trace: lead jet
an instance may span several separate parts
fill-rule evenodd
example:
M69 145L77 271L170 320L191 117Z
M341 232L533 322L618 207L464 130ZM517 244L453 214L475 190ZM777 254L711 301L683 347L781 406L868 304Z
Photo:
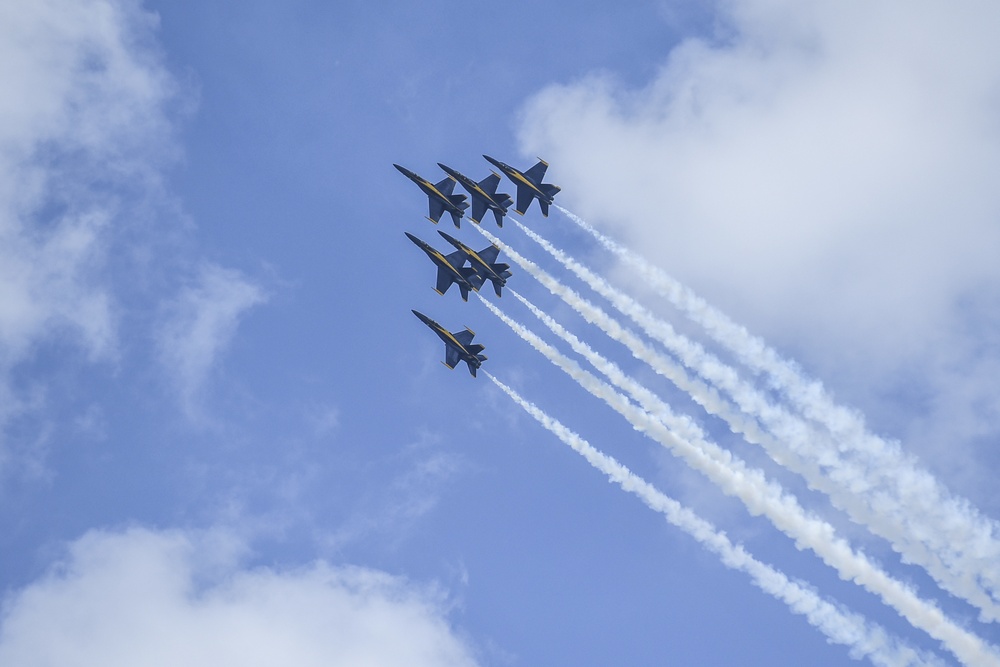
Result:
M483 155L485 159L502 171L517 187L517 199L516 212L520 215L524 215L533 198L538 200L543 216L548 216L548 210L553 201L554 196L562 189L556 185L541 183L548 166L546 162L540 159L533 167L523 172L489 156Z
M501 289L506 283L506 279L512 275L509 269L509 265L504 263L495 263L500 249L496 245L491 245L478 252L440 230L438 233L447 241L456 248L457 252L452 255L462 255L462 264L466 260L470 262L470 267L477 275L481 284L487 280L492 281L497 297L502 296Z
M466 258L466 254L459 250L448 255L444 255L423 241L408 232L404 232L411 241L425 252L437 267L437 279L435 290L440 294L445 294L452 284L458 284L463 301L468 301L469 290L478 291L485 279L479 277L477 271L471 267L462 268Z
M411 310L416 316L436 333L441 340L445 343L446 349L445 365L453 369L461 361L465 361L472 376L476 378L476 371L487 357L481 353L485 346L478 344L470 344L476 334L471 330L467 328L452 334L439 324L416 310Z
M393 164L395 168L415 183L429 198L429 219L436 224L445 210L450 213L456 227L460 229L460 221L469 205L466 201L466 195L452 195L456 181L450 177L434 184L398 164Z
M501 179L499 175L493 172L481 181L477 182L455 170L441 163L437 163L439 167L456 180L469 192L472 200L472 210L469 218L475 223L479 223L488 210L493 211L498 227L502 227L504 217L508 208L513 202L512 198L507 193L497 193L496 191Z

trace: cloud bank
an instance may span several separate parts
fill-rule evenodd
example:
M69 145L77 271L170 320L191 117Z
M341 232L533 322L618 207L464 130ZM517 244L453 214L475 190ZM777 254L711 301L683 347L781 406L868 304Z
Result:
M334 567L322 562L289 572L271 568L248 569L239 565L240 545L218 533L191 534L134 529L123 532L93 531L71 545L67 559L41 579L6 598L0 629L0 664L27 667L56 664L68 667L162 666L297 665L470 666L476 664L471 650L447 623L447 602L438 592L371 569Z
M643 89L628 89L606 74L544 89L525 106L519 134L525 155L542 155L552 163L551 178L564 187L562 202L591 222L621 237L757 331L801 348L812 362L869 392L873 383L890 392L908 387L918 366L924 413L959 440L1000 429L992 409L954 411L958 388L964 403L997 405L993 379L1000 344L991 314L1000 300L1000 198L996 198L995 174L1000 173L1000 56L990 29L1000 18L997 5L970 0L946 7L930 1L849 3L831 1L735 0L717 5L717 33L710 38L687 39L671 51L657 77ZM924 422L921 429L929 439L944 432Z

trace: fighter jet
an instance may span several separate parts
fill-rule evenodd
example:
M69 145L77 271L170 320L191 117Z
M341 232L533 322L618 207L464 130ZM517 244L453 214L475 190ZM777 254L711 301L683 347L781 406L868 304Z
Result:
M426 253L438 268L437 273L437 280L435 290L440 294L445 294L452 284L458 284L463 301L468 301L469 291L473 290L478 291L485 279L479 277L477 271L471 267L463 267L466 257L465 253L459 250L448 255L444 255L423 241L408 232L404 232L409 239Z
M469 219L478 224L488 209L493 211L498 227L502 227L503 219L512 200L509 194L495 192L502 177L494 172L478 183L457 171L441 163L437 163L439 167L456 180L469 192L472 200L472 211Z
M490 280L493 284L497 297L502 296L501 289L511 275L508 264L496 262L499 251L497 246L491 245L481 251L477 252L444 232L439 230L440 235L459 251L452 255L462 255L462 263L467 259L470 263L470 269L476 273L481 281Z
M447 210L451 215L456 227L460 228L460 221L469 205L466 201L466 195L452 195L456 181L449 176L438 183L433 184L411 171L397 164L393 164L395 168L415 183L429 198L429 215L428 219L437 224L442 214Z
M523 172L489 156L483 155L485 159L497 167L517 186L517 199L516 212L520 215L524 215L533 198L538 200L543 216L548 216L548 209L553 200L554 195L562 189L556 185L542 183L548 164L541 159L532 167L525 172Z
M476 378L476 371L487 357L481 353L485 346L478 344L471 344L475 334L472 330L467 328L461 331L450 333L438 323L416 310L411 310L415 315L436 333L446 346L446 356L444 364L453 369L461 361L465 361L472 376Z

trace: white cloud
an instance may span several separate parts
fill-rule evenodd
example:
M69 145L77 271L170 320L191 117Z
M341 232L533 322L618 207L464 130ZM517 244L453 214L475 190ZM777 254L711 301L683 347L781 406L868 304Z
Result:
M447 623L447 602L439 592L378 571L319 563L296 570L239 567L240 544L218 533L191 534L134 529L121 533L91 532L71 546L69 557L44 577L7 598L0 627L0 664L27 667L46 665L85 667L206 665L212 667L286 665L454 666L475 664L471 651Z
M177 388L184 408L193 416L198 412L196 405L211 370L228 345L244 312L250 308L265 301L267 297L260 287L252 283L237 271L213 265L205 265L200 272L196 284L185 288L168 307L166 317L158 336L161 358Z
M175 89L148 41L156 18L139 10L135 2L107 0L45 0L29 3L0 3L0 137L0 337L6 365L20 360L37 340L62 329L75 333L93 357L102 357L114 352L115 324L109 291L99 276L107 247L109 227L120 211L122 189L154 178L156 168L170 152L171 131L163 109Z
M713 41L690 39L675 47L656 79L643 90L628 90L605 75L543 90L526 106L520 135L526 155L542 155L552 163L551 179L563 186L562 202L590 222L628 239L630 244L761 333L804 351L810 362L865 397L909 387L914 374L937 395L979 367L983 354L998 355L998 333L969 314L993 310L1000 298L1000 197L996 197L996 174L1000 173L1000 54L991 28L1000 20L998 5L970 0L945 6L931 1L847 3L830 0L735 0L719 4L719 33ZM978 424L962 426L969 433L1000 428L995 417L981 415ZM995 385L976 380L977 389L995 398Z
M122 228L130 225L135 205L159 193L158 169L173 156L173 134L165 108L177 91L151 41L157 17L143 11L133 0L40 0L28 3L0 2L0 173L0 393L8 397L0 411L0 443L11 421L28 415L30 405L11 384L10 373L47 343L69 341L94 361L118 358L118 309L108 269L110 251ZM0 444L0 464L14 445Z

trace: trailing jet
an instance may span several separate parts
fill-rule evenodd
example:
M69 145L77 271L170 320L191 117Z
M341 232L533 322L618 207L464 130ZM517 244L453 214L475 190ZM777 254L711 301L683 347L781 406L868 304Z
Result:
M497 167L517 186L517 199L516 212L520 215L524 215L533 198L538 200L543 216L548 216L548 209L555 195L562 189L556 185L542 183L548 164L541 159L531 168L523 172L489 156L483 155L485 159Z
M423 241L408 232L404 232L411 241L424 251L437 267L437 279L435 290L440 294L445 294L452 284L458 284L463 300L468 302L469 290L478 291L484 280L478 276L477 271L471 267L462 268L467 256L461 251L457 251L445 256Z
M411 171L397 164L393 164L395 168L415 183L429 198L429 215L428 219L437 224L442 214L447 210L451 215L456 227L460 227L460 221L469 205L466 201L466 195L452 195L456 181L449 177L437 183L433 184Z
M493 211L498 227L502 227L503 217L507 214L507 209L513 201L509 194L495 192L502 178L494 172L477 183L470 178L451 168L441 163L437 163L439 167L456 180L469 192L472 200L472 208L470 219L476 223L480 223L487 210Z
M459 251L452 255L462 255L462 263L467 259L470 263L470 267L478 276L481 285L483 281L490 280L493 284L497 297L502 296L501 289L511 275L508 264L496 262L499 251L497 246L491 245L481 251L477 252L444 232L439 230L440 235Z
M453 369L461 361L465 361L472 376L476 378L476 371L487 357L481 353L485 346L478 344L470 344L476 334L471 330L467 328L458 332L450 333L438 323L416 310L411 310L415 315L436 333L446 346L446 356L444 364Z

